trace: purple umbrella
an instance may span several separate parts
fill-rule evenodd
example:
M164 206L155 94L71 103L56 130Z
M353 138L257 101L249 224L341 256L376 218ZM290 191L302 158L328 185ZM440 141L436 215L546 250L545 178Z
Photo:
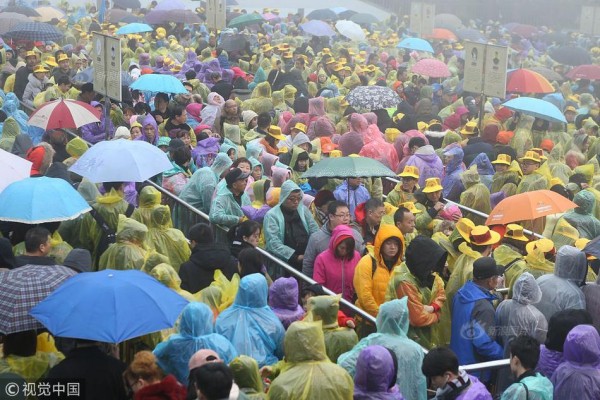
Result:
M321 37L326 36L330 37L335 35L336 33L328 24L322 21L318 20L312 20L300 25L300 28L306 33L310 35Z
M202 22L199 16L191 11L187 10L179 9L175 9L171 10L154 10L147 14L145 18L146 22L150 24L159 24L171 22L179 23L192 24L197 24Z

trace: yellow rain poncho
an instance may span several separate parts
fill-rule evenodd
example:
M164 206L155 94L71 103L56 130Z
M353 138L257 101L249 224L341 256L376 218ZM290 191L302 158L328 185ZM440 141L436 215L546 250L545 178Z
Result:
M523 157L526 151L534 147L531 134L531 129L533 125L534 119L533 117L525 115L521 115L514 132L515 133L514 137L510 140L510 146L517 151L517 157Z
M153 210L161 204L161 192L156 189L152 186L146 186L141 190L138 201L140 205L136 208L131 216L131 218L147 226L151 226L151 215ZM172 223L171 225L168 227L172 227Z
M27 357L23 357L15 355L10 355L4 359L4 357L0 358L0 374L11 373L17 374L23 378L29 383L35 383L41 378L45 377L50 369L64 359L64 356L59 352L47 352L37 351L35 355Z
M325 348L324 336L320 323L296 321L290 326L285 334L284 345L285 357L288 368L273 381L270 387L268 398L272 400L295 400L316 399L339 400L352 400L354 383L351 377L344 369L328 360Z
M536 279L543 275L548 274L552 274L554 271L554 263L550 261L545 258L545 253L539 249L535 248L525 256L524 259L527 263L528 268L527 272L531 273Z
M480 182L479 174L476 166L474 166L461 174L461 180L466 190L461 193L460 198L460 204L489 215L491 211L490 200L490 192L484 184ZM474 213L467 212L463 217L470 219L476 225L481 225L485 224L486 218Z
M243 101L241 107L242 111L251 110L259 114L264 112L268 112L273 109L271 86L268 82L261 82L255 87L253 91L250 99Z
M273 107L277 110L281 112L287 111L291 111L289 107L284 100L284 93L281 89L280 91L273 91L272 95Z
M327 116L334 125L337 125L340 121L342 117L343 113L342 109L341 104L342 97L334 97L326 100L326 106Z
M490 190L491 193L495 193L501 191L505 193L506 197L509 197L517 193L517 188L520 182L522 174L519 166L517 161L513 160L508 170L504 172L496 172L493 176L492 180L492 184Z
M543 173L538 171L544 166L539 169L528 175L524 175L521 180L517 188L517 194L539 190L548 189L548 183L549 181Z
M167 206L158 206L152 211L151 218L151 222L148 226L148 231L145 242L148 249L153 249L169 258L171 266L178 272L182 263L187 262L191 254L190 248L184 234L180 230L173 228L167 226L172 225L170 211Z
M193 295L197 301L203 302L209 306L213 312L215 320L219 313L233 304L238 291L240 279L237 273L233 275L231 281L227 279L221 270L215 270L213 278L214 279L210 286Z
M565 185L568 183L569 179L573 172L565 163L564 153L563 148L561 144L556 144L553 148L548 157L548 162L547 160L548 167L553 177L559 178Z
M145 263L146 250L142 247L149 229L146 226L132 219L128 218L120 214L116 238L116 243L110 245L100 258L98 268L99 270L108 269L124 270L133 269L140 270Z
M0 149L4 150L11 153L16 136L20 134L20 129L19 125L15 119L10 117L5 120L3 127L2 134L0 140Z
M147 252L145 261L141 271L150 274L153 268L162 263L169 264L169 258L152 250Z
M151 270L150 275L155 278L166 286L170 288L189 301L195 301L195 297L189 292L184 290L180 288L181 282L180 278L172 266L168 264L163 263L156 266Z
M341 295L337 296L319 296L311 297L308 302L308 312L305 320L310 322L317 321L321 321L324 335L325 345L327 355L330 360L335 363L340 355L352 349L358 343L358 337L354 330L346 327L339 327L338 320L339 303Z
M453 297L456 293L468 280L472 280L473 276L473 263L482 256L479 252L472 250L465 241L458 246L460 252L462 253L455 262L454 269L446 285L447 302L452 306Z
M247 355L241 355L235 358L229 365L233 374L234 380L238 386L241 392L243 392L248 399L253 400L262 400L267 399L267 395L265 394L261 376L258 367L257 361Z
M559 249L563 246L568 245L574 246L576 240L580 238L579 232L567 221L563 218L559 218L551 232L550 238L554 243L556 248Z
M502 244L495 249L493 253L493 257L497 264L506 268L504 274L504 283L505 287L509 288L509 297L512 298L512 291L514 284L521 274L527 271L528 267L522 255L509 246L504 244Z
M65 242L57 230L50 236L51 248L48 257L53 258L56 262L57 265L62 265L66 257L70 252L73 248L70 244ZM13 247L13 252L15 256L20 256L25 254L25 244L26 243L22 242Z

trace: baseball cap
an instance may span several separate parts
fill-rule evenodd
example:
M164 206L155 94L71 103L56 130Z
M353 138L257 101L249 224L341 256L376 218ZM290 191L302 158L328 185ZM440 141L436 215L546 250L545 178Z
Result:
M236 181L245 179L251 174L243 172L240 168L235 168L230 171L229 171L225 177L226 182L227 186L231 186Z
M490 278L494 276L501 276L504 272L504 268L498 266L493 258L489 257L483 257L476 260L473 265L473 277L478 280Z

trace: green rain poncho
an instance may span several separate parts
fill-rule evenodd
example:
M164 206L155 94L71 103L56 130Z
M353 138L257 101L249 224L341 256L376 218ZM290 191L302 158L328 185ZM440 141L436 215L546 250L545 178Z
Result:
M582 190L576 194L573 201L579 206L574 210L566 213L563 218L571 225L579 231L580 237L592 240L600 235L600 221L593 215L596 204L596 200L594 194L587 190Z
M151 220L151 215L153 211L156 207L160 206L161 202L161 192L156 189L152 186L145 186L141 191L139 197L139 207L135 209L131 216L131 218L147 226L150 226Z
M395 353L398 360L397 383L403 396L408 400L427 400L427 385L425 376L420 372L424 355L423 349L415 342L409 339L407 335L409 328L409 313L407 303L408 299L406 297L399 300L394 300L383 303L380 307L376 322L377 332L364 338L350 351L340 356L337 363L354 377L358 357L361 351L369 345L380 345Z
M146 252L142 246L149 229L144 225L123 215L120 215L116 239L116 243L110 245L108 249L100 257L98 269L102 270L106 269L125 270L133 269L140 270L144 264Z
M521 115L514 132L515 134L511 140L509 144L517 153L517 157L522 157L525 153L525 152L533 147L532 140L531 129L533 125L534 119L533 117L525 115Z
M234 380L238 386L241 392L243 392L248 399L253 400L260 400L267 399L267 395L265 394L261 376L260 375L257 362L251 357L245 355L241 355L232 360L229 366L233 374Z
M248 110L252 110L258 114L271 111L273 108L272 96L271 89L271 85L267 82L264 82L257 84L253 91L250 99L244 101L241 107L242 111Z
M302 176L312 165L312 161L309 156L307 152L298 146L294 146L292 150L291 160L289 166L291 169L291 178L295 183L299 185L303 185L308 182L308 178L302 178ZM298 160L301 155L308 156L308 159L306 167L304 171L299 171L296 164Z
M558 177L565 185L569 182L569 178L572 174L572 170L565 163L564 153L563 148L561 144L556 144L553 148L548 157L548 166L553 177Z
M475 167L463 172L461 176L461 181L466 189L460 196L460 204L489 215L491 211L490 200L490 192L484 184L480 182L479 174L475 165ZM467 213L463 216L472 220L475 225L484 225L486 218L473 213Z
M297 321L290 325L285 335L284 343L285 359L288 365L286 370L273 381L270 387L268 398L274 400L295 400L316 399L339 400L352 400L354 384L349 374L340 367L327 359L322 328L320 323Z
M545 176L540 173L537 170L532 173L528 175L524 175L521 180L517 188L517 194L539 190L548 189L548 181Z
M5 120L2 130L0 138L0 149L11 152L16 136L20 133L20 129L19 125L15 119L10 117Z
M171 266L178 272L181 264L187 261L191 255L191 251L185 236L180 230L168 227L172 225L170 211L167 206L158 206L152 211L151 218L151 223L147 225L148 229L145 242L148 249L153 249L169 258Z
M473 275L473 264L476 259L483 257L480 253L471 249L467 243L464 242L459 245L459 250L462 254L458 258L454 264L454 268L446 285L447 302L452 306L453 297L457 292L467 281L472 279Z
M521 173L520 168L517 161L513 160L508 170L503 172L497 172L493 175L490 193L496 193L500 191L504 192L507 198L515 194L516 194L518 185L519 185L521 178Z
M497 264L502 266L507 269L504 272L504 286L509 288L509 297L512 297L512 292L514 284L521 274L527 271L528 267L522 255L511 247L505 244L502 244L495 249L493 253L493 257Z
M341 104L342 97L339 96L337 97L330 98L326 100L326 106L327 116L334 125L337 125L341 120L343 114Z
M358 338L354 330L344 327L339 327L337 318L338 316L340 296L316 296L310 298L308 304L308 321L322 321L322 325L324 336L327 355L332 362L337 362L339 356L344 353L352 349L358 343Z
M4 359L4 357L0 358L0 374L13 373L19 375L29 383L35 383L41 378L45 377L50 369L64 359L63 353L53 352L47 352L37 351L35 355L27 357L23 357L15 355L10 355Z

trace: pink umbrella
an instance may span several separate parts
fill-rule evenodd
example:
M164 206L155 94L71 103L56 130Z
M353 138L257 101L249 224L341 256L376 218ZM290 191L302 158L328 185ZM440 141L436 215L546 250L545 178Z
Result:
M422 59L415 64L412 68L412 72L429 77L434 78L438 78L449 77L451 74L446 64L436 59Z
M600 80L600 65L593 65L590 64L586 65L581 65L574 68L569 71L566 75L567 78L572 79L583 79L596 80Z
M267 21L271 21L277 19L279 19L279 16L272 13L266 13L261 16Z
M45 103L32 114L28 122L31 125L39 127L45 130L71 128L75 129L90 123L99 122L100 113L93 107L86 103L74 100L62 99Z

